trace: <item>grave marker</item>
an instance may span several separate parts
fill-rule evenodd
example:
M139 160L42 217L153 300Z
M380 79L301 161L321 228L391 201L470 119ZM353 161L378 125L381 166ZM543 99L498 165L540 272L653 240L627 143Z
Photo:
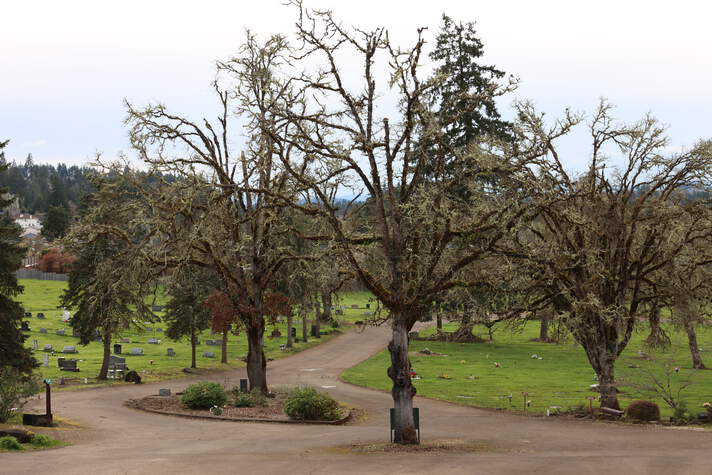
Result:
M21 324L21 331L30 331L29 322L25 321L22 321Z
M176 355L176 354L173 348L167 348L167 356L170 357L175 357Z
M141 356L144 355L143 349L141 348L132 348L131 351L131 355L137 356Z
M38 340L34 339L33 342L33 350L38 350Z
M121 354L122 352L122 345L120 344L114 344L113 347L113 352L116 354Z
M56 331L56 335L63 336L65 336L65 332L66 333L64 329L60 330L58 330Z
M41 312L37 314L37 318L40 319L45 319L45 317L44 313Z
M202 353L202 356L208 358L215 358L215 353L210 351L206 351Z
M74 346L68 345L70 346L64 346L62 352L63 353L77 353L76 347Z
M50 344L45 344L42 351L47 352L52 352L53 350L53 346Z
M147 342L149 344L159 344L160 342L159 340L154 338L150 338Z
M49 356L46 352L43 356L43 366L45 367L49 367Z
M45 334L47 333L47 329L45 328L40 328L39 333Z

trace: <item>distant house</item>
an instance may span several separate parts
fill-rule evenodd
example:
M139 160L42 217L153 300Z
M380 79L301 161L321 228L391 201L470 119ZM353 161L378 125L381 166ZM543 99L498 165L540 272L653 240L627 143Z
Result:
M39 218L29 214L20 214L15 217L15 223L19 225L22 229L24 231L28 229L39 230L41 231L42 226Z

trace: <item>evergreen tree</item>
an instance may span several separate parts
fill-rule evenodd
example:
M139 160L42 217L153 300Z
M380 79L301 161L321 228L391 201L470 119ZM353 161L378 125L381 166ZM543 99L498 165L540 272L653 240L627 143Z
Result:
M205 269L191 267L176 271L168 288L170 299L165 308L165 313L163 319L167 324L166 334L169 338L177 340L185 336L190 337L191 347L191 368L196 368L196 347L198 334L209 327L211 323L211 312L205 304L205 300L216 288L210 284L211 277L213 280L217 277Z
M150 279L139 258L140 250L133 239L138 237L139 233L129 227L133 211L130 206L128 190L121 183L105 181L97 185L98 191L89 199L90 205L82 219L71 230L67 238L67 250L77 256L69 276L68 286L62 297L62 305L75 311L71 324L79 333L81 343L86 345L95 338L98 331L103 340L104 348L102 365L97 379L106 379L111 348L111 339L117 332L155 317L144 301L150 290Z
M474 22L454 22L449 16L443 14L443 24L436 40L436 46L430 56L437 64L435 73L445 79L433 90L435 100L438 105L442 123L446 124L447 134L453 146L464 147L480 136L487 135L501 140L512 141L512 124L501 119L495 100L500 89L499 82L506 74L493 66L483 66L476 61L484 54L483 42L478 38Z
M0 366L8 366L28 375L37 366L37 362L32 356L31 351L24 347L25 338L20 329L20 324L24 315L24 309L13 298L22 292L23 288L18 283L14 272L20 268L25 253L20 244L20 228L14 224L5 212L0 217ZM0 208L5 209L12 201L1 196L8 190L0 189ZM4 159L4 148L8 142L0 142L0 158ZM0 173L4 173L7 169L7 165L3 163L0 167Z
M69 209L61 205L50 206L46 216L42 223L42 234L48 241L52 241L56 239L61 238L66 234L72 221L72 217Z

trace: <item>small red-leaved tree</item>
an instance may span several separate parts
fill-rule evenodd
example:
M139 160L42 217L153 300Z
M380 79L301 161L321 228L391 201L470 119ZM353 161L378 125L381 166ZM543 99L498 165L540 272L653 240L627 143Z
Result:
M228 332L232 329L234 333L239 332L239 312L228 295L225 292L215 291L206 298L205 305L210 309L212 316L212 331L222 333L221 363L227 363L227 346Z
M64 253L57 248L53 248L43 255L38 263L38 268L43 272L66 273L70 271L72 263L76 260L75 256L68 253Z

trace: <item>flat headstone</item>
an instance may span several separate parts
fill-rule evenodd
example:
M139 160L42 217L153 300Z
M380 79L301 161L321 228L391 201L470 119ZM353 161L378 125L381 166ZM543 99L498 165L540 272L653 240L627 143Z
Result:
M132 341L128 338L121 338L120 341L120 343L129 343Z
M65 330L57 330L56 333L56 335L63 336L66 334Z
M206 345L211 346L217 346L219 344L217 340L206 340Z
M202 353L202 356L208 358L215 358L215 353L210 351L206 351Z
M171 396L171 390L169 389L159 389L159 396Z
M42 351L47 352L52 352L53 350L53 345L49 344L45 344Z
M363 316L373 316L374 314L374 312L363 312Z
M71 345L69 346L64 346L62 352L63 353L77 353L76 347Z
M358 309L359 307L358 305L354 304L352 304L351 307L353 309Z
M39 333L47 334L46 333L48 332L46 328L40 328Z
M132 348L131 351L131 355L140 356L144 355L143 349L141 348Z
M159 340L154 338L149 338L147 342L149 344L159 344L160 342Z
M167 348L167 356L172 357L176 356L176 354L173 348Z
M109 360L109 364L116 364L125 363L126 361L124 357L114 356L116 355L110 355Z

